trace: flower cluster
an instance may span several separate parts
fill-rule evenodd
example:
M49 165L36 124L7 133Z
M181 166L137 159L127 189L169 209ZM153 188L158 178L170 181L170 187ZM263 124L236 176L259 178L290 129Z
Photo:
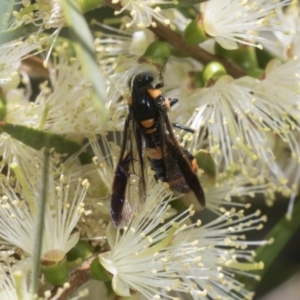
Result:
M291 218L295 200L300 190L300 121L299 1L245 0L211 0L195 5L195 1L153 0L84 0L79 2L54 0L9 1L0 8L0 237L0 298L7 299L100 299L127 299L252 299L254 293L245 283L260 278L251 271L261 271L265 263L255 256L255 250L271 244L272 239L248 239L247 232L261 230L268 217L252 207L262 200L271 206L278 196L287 198L287 216ZM68 25L71 35L65 35L62 29ZM84 13L96 8L92 18Z

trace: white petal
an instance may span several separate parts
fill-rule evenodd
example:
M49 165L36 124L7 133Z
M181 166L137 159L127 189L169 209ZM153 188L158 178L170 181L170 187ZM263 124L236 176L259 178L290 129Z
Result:
M148 42L147 37L145 31L138 31L133 33L132 40L129 50L130 54L137 55L142 55L145 51L148 45L149 45L149 40Z
M266 68L266 74L272 73L272 71L276 70L278 68L282 65L281 61L278 59L272 59L268 64Z
M225 49L229 50L233 50L238 48L238 44L234 41L227 38L221 37L216 37L216 41Z
M64 252L66 253L76 245L78 241L80 236L79 232L76 232L72 234L69 238L64 248Z
M117 274L118 271L113 262L111 259L111 251L110 251L103 253L99 254L98 259L99 257L100 262L107 271L114 275Z
M117 274L113 277L112 282L112 287L116 294L118 295L127 297L130 296L130 292L129 285L119 278L118 274Z
M113 248L116 240L117 230L114 225L111 222L107 225L106 230L106 236L108 243L111 248Z

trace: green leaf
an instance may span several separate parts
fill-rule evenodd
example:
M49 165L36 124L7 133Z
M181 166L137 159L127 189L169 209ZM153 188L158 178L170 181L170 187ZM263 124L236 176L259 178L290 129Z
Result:
M45 215L47 198L48 190L47 192L48 187L49 165L49 152L47 147L44 152L43 168L42 173L42 177L41 196L39 200L37 221L35 231L36 229L34 243L33 266L32 279L31 277L32 290L34 294L37 294L38 290L39 281L40 261L42 251L43 239L44 227Z
M0 39L1 43L6 43L13 40L24 37L32 33L37 31L37 27L33 24L25 24L27 25L22 25L18 27L7 30L0 33Z
M101 119L106 119L107 115L107 110L105 106L106 94L106 80L101 72L98 64L96 59L95 52L94 43L92 35L81 10L80 5L75 1L67 0L62 2L66 20L68 25L70 26L70 31L72 39L74 43L78 59L80 60L83 70L87 77L93 85L94 91L97 97L93 97L95 106Z
M47 147L51 148L55 148L55 151L61 154L67 154L67 158L68 157L82 150L82 146L57 134L43 131L21 125L17 125L8 123L0 122L0 132L5 132L12 136L15 139L34 149L39 150L47 145ZM87 153L80 153L79 157L82 163L85 164L92 162L92 157Z
M292 217L291 221L284 216L273 228L270 232L265 239L270 241L269 245L259 247L256 251L255 261L262 261L264 264L264 268L254 273L262 278L267 272L271 266L275 261L281 252L285 247L300 226L300 217L299 219L300 211L300 201L298 201L294 208ZM240 277L239 280L245 283L245 287L250 291L255 289L258 283L257 281L247 279L243 280Z

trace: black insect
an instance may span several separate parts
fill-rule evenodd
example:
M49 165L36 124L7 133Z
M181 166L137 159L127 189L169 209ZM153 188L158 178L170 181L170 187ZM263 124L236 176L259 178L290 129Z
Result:
M202 206L205 206L205 198L203 190L196 174L198 166L196 161L192 154L187 150L180 146L173 131L172 125L186 130L190 130L178 124L171 124L167 114L168 108L177 102L177 98L170 100L163 95L160 89L163 85L162 81L154 87L152 83L154 79L150 74L138 74L130 81L131 89L131 96L128 100L129 112L125 122L123 140L120 154L112 186L111 207L111 215L114 225L119 228L126 226L131 220L133 215L139 211L140 207L146 199L146 168L145 157L147 156L152 169L155 173L156 178L168 183L171 190L181 193L187 193L192 191Z

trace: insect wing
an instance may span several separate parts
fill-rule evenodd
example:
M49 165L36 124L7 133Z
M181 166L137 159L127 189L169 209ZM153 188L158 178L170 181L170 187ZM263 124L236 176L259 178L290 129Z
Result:
M112 186L111 207L111 215L113 224L118 228L122 228L130 222L132 218L140 209L146 198L146 184L144 154L144 140L141 132L135 121L128 116L125 123L123 140L121 148L119 160L115 172L115 174Z
M185 193L192 190L200 204L204 207L205 205L205 197L203 189L195 172L193 171L192 164L193 157L189 151L181 147L178 142L173 131L172 126L170 122L166 111L162 109L161 114L161 131L162 129L161 135L166 140L163 142L165 145L165 149L163 149L167 177L170 188L181 193Z

